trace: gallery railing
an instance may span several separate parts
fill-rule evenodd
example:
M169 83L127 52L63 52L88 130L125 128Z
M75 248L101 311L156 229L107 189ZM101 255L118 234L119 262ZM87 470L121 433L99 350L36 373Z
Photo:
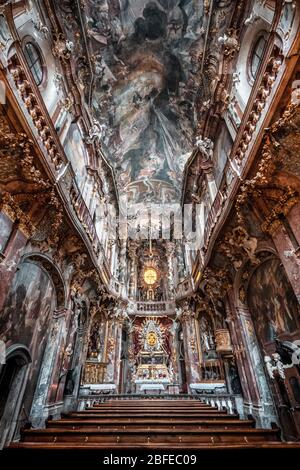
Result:
M218 191L218 192L212 206L205 224L204 235L204 247L207 248L212 232L220 217L222 213L223 207L225 200L225 198L221 191Z
M153 314L158 313L174 313L175 309L175 303L171 301L162 301L160 302L150 301L148 302L136 302L136 309L138 313L143 313L147 314L149 313Z

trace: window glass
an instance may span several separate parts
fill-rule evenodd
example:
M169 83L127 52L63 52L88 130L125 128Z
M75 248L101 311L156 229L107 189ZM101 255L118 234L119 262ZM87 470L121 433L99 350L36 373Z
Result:
M35 81L37 85L41 85L43 78L43 67L41 57L39 52L35 45L29 42L25 45L24 52L26 60L31 71Z
M263 56L266 44L266 40L264 36L260 36L256 43L252 54L251 61L251 72L252 78L254 78L255 79L259 68L262 61Z

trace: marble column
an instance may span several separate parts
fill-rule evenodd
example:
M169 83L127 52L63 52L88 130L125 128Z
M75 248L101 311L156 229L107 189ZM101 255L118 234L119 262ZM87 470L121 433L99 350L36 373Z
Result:
M88 320L83 324L78 324L78 317L74 311L73 326L73 330L72 335L74 339L73 354L72 359L71 368L73 372L72 379L74 384L72 396L73 398L73 402L76 404L80 386L80 381L82 370L84 366L87 354L88 344L88 333L91 325L92 319L90 315Z
M108 322L107 353L106 358L107 366L104 381L106 383L114 383L118 389L119 384L120 374L120 361L121 357L122 335L122 328L123 322L116 319L110 319Z
M114 383L118 391L120 380L120 366L121 358L122 336L122 331L124 322L126 315L113 314L113 316L109 319L108 324L107 351L106 357L107 367L104 380L105 383Z
M226 306L227 320L233 347L233 351L235 358L240 380L243 393L244 400L248 403L258 400L258 392L257 392L255 379L252 375L251 378L250 383L248 382L252 369L250 368L248 355L247 357L246 352L244 341L241 332L240 320L237 315L233 301L231 296L228 296Z
M172 382L176 384L179 384L179 371L178 350L178 343L177 339L179 324L177 321L173 320L173 324L171 328L170 329L171 336L170 340L171 352L171 365L170 369L173 374L171 378ZM174 394L175 393L179 393L179 386L176 386L176 388L173 387Z
M130 260L130 267L129 288L129 298L134 299L137 293L137 246L138 246L136 242L131 242L128 248L128 252Z
M201 379L200 375L199 354L197 344L196 328L195 319L195 313L186 307L185 308L180 316L180 320L182 327L184 345L187 382L188 386L192 383L199 383Z
M109 263L111 274L114 275L114 258L115 254L116 242L115 240L109 240L108 244L109 250Z
M168 277L169 295L172 300L174 297L174 262L175 246L174 242L167 242L166 245L166 249L168 268Z
M126 278L126 262L127 244L127 240L122 238L121 243L119 255L119 281L122 283L124 283Z
M230 316L229 325L233 343L237 366L240 373L241 383L244 395L244 400L245 414L252 414L260 427L270 427L271 423L277 421L277 418L273 400L265 372L263 360L250 312L246 305L241 305L240 303L234 307L234 310Z
M68 370L70 369L73 353L73 337L71 334L72 316L72 312L69 308L63 312L57 311L55 315L63 315L64 317L63 331L62 332L61 339L59 347L59 354L57 354L52 379L52 386L49 392L49 397L48 399L49 403L58 403L63 401L64 396L64 392Z
M62 353L65 349L66 329L66 308L53 312L53 316L48 341L45 350L39 377L34 396L30 414L30 419L34 428L44 427L46 418L51 414L57 418L61 410L58 405L56 410L51 408L50 404L55 404L59 378L56 367L59 365Z

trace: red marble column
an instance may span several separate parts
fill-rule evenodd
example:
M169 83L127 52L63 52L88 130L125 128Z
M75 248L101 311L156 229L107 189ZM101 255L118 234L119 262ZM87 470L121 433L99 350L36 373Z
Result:
M237 366L239 371L244 398L244 404L246 412L252 414L257 421L258 425L263 427L269 426L271 422L276 422L276 414L273 399L266 375L262 353L257 339L253 322L248 307L236 301L232 291L229 297L231 314L229 311L230 321L230 328L232 335L232 341L234 345Z
M183 314L181 318L184 345L185 357L186 374L187 378L187 384L195 383L199 383L201 379L200 374L199 357L198 353L197 338L195 328L195 319L192 311L187 314Z
M107 352L107 359L106 357L107 367L104 382L109 383L114 383L118 390L120 378L120 365L121 355L122 335L122 331L123 319L110 319L108 327Z
M54 312L54 321L59 327L59 336L55 353L56 356L53 363L52 375L51 377L47 402L48 404L58 402L63 400L63 396L66 377L72 357L73 347L75 346L71 343L68 343L68 336L71 320L71 310L62 309Z
M255 370L253 370L253 364L248 350L247 333L242 322L241 315L245 317L245 320L252 323L249 312L246 308L238 307L235 304L233 292L228 295L227 313L229 320L229 326L232 342L233 345L242 388L245 401L252 403L259 403L259 393L257 385Z

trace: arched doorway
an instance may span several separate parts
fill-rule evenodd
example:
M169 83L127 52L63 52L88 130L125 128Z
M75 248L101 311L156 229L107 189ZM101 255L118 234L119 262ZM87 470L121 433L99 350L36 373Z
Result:
M1 438L0 445L0 449L9 444L18 430L20 412L24 393L27 381L28 373L31 361L31 357L28 348L22 345L17 344L8 348L6 356L6 363L1 366L0 373L0 434Z

